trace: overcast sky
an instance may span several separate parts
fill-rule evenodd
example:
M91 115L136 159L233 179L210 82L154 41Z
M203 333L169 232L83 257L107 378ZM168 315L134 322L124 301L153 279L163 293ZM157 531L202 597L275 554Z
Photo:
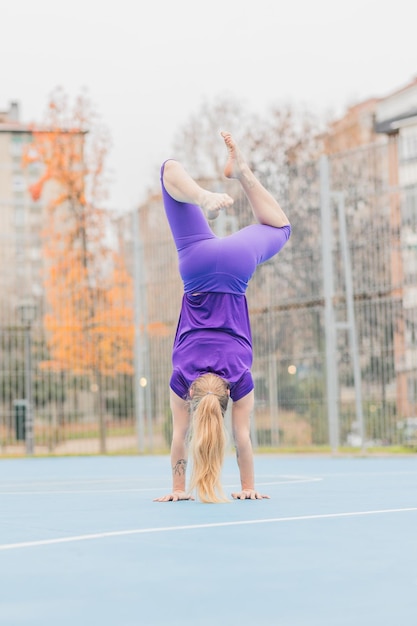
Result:
M113 145L109 160L113 178L108 207L129 210L142 201L148 188L158 186L158 163L172 154L170 149L174 134L200 107L204 100L213 101L223 93L239 98L250 112L260 113L273 103L284 102L310 107L316 112L340 114L348 105L372 96L384 96L407 83L417 74L417 53L415 19L412 0L207 0L70 0L0 0L1 15L0 56L0 109L7 108L11 100L19 100L23 122L41 120L50 92L59 85L74 99L85 87L112 136Z

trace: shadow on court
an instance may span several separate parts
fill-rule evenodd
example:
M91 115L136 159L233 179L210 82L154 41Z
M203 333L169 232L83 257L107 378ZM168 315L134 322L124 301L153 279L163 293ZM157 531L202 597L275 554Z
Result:
M232 624L266 626L379 626L414 623L417 606L417 461L415 457L367 458L293 457L269 455L255 457L258 489L271 496L271 501L232 501L228 504L207 505L196 502L154 503L152 499L170 491L169 457L131 457L43 458L0 461L0 626L67 626L96 624L100 626L228 626ZM223 480L227 494L238 488L238 472L234 458L227 457Z

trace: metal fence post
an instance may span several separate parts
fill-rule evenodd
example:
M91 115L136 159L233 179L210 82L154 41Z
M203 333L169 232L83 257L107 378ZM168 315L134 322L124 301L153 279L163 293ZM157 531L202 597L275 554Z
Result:
M333 298L334 290L333 260L332 256L333 246L333 238L330 200L329 167L328 157L323 155L320 159L320 198L321 220L322 248L323 275L325 332L326 348L326 383L329 438L329 442L333 452L337 452L339 445L339 423L338 390L336 347L336 334Z
M347 234L344 193L340 192L335 192L333 194L337 201L341 250L344 267L346 297L347 315L347 322L346 327L349 333L350 345L352 358L355 392L355 400L356 416L359 426L359 433L361 440L361 449L365 450L365 433L362 402L362 382L357 339L355 316L351 258Z
M144 443L144 412L143 389L140 383L140 374L142 365L141 360L141 313L140 274L141 270L140 266L141 262L139 244L139 222L138 209L133 209L133 235L134 277L134 373L134 400L137 435L138 451L143 453L145 448Z

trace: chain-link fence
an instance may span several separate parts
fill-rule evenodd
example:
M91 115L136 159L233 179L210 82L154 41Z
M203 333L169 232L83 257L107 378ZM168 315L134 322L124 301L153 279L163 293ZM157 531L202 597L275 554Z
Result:
M305 164L288 166L287 184L279 198L291 220L294 234L279 256L259 267L247 291L254 347L255 407L252 434L257 449L297 449L415 445L417 405L417 159L395 139ZM131 336L131 369L71 368L54 361L54 341L73 330L74 319L60 318L61 335L54 335L44 326L48 309L43 279L27 281L27 272L32 272L31 255L40 263L43 212L26 198L11 201L9 213L15 217L4 223L1 279L4 287L0 324L0 453L75 453L166 452L170 446L171 424L168 396L172 346L182 294L175 249L158 192L133 215L114 217L111 230L132 281L131 315L116 315L113 325L104 306L100 339L106 347L106 333L113 335L107 351L116 351ZM216 233L221 237L249 223L251 211L236 186L229 190L237 198L233 211L215 222ZM83 335L74 333L74 342ZM42 261L38 272L46 270Z

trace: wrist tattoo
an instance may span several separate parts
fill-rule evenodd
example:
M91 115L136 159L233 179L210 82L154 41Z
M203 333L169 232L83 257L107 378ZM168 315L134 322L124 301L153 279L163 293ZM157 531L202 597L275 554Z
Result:
M185 459L179 459L173 467L173 474L176 475L185 475L186 471L187 464L187 460Z

